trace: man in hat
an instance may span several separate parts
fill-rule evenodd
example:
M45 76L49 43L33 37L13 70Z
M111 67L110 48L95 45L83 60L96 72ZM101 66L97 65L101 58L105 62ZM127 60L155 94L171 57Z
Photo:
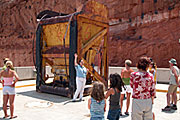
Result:
M167 106L161 110L164 111L170 111L171 109L176 110L177 110L177 105L176 107L177 101L177 94L176 96L177 92L177 88L179 85L178 77L179 75L179 68L177 67L177 63L175 59L172 58L169 62L170 68L170 76L169 81L170 79L167 95ZM170 105L170 96L172 96L172 99L174 104L171 106Z

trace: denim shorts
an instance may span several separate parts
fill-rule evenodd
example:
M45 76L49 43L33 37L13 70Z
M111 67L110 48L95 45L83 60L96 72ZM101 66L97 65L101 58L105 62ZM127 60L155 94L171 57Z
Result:
M104 117L91 117L90 120L104 120Z
M119 109L111 110L108 111L108 114L107 119L112 120L119 120L120 116L120 111L121 113L120 107Z

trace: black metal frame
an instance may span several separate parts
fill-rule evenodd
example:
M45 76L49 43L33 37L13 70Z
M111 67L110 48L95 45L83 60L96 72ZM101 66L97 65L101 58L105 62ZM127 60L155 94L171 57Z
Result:
M71 15L67 15L67 16L60 17L62 16L56 17L43 19L38 26L36 33L36 64L35 64L37 72L36 87L36 91L38 91L55 94L70 97L72 97L75 90L76 85L75 82L76 72L74 66L74 53L78 52L77 51L77 33L78 35L77 26L77 22L75 14L70 24L70 37L69 54L69 78L68 76L69 82L69 87L67 88L63 87L59 87L49 86L45 84L42 76L42 68L43 70L42 61L42 40L43 38L42 33L43 29L42 28L43 25L59 23L66 22L69 20L70 16Z

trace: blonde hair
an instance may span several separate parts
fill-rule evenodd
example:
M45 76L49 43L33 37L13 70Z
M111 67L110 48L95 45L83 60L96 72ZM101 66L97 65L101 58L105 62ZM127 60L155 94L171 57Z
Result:
M11 66L9 67L13 68L13 64L12 61L7 61L6 63L6 67L7 67Z

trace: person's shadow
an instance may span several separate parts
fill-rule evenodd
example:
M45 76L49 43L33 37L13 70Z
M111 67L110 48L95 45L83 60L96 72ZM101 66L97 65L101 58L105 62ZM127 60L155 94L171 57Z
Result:
M70 100L64 103L63 105L65 105L69 103L72 103L86 101L83 99L81 100Z
M172 109L169 111L163 111L161 112L168 113L173 113L177 110L172 110Z
M124 115L120 116L120 118L125 118L131 116L129 115Z
M0 118L0 120L9 120L9 118ZM3 107L0 107L0 111L3 110ZM7 107L7 111L9 108L10 107Z
M0 111L3 110L3 107L0 107ZM7 107L7 111L9 108L10 107Z

